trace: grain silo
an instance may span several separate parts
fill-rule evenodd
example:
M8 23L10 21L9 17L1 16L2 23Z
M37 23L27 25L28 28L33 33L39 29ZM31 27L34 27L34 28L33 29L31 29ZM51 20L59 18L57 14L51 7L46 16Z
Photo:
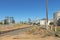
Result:
M54 24L57 25L57 22L60 18L60 11L56 12L55 12L53 16Z

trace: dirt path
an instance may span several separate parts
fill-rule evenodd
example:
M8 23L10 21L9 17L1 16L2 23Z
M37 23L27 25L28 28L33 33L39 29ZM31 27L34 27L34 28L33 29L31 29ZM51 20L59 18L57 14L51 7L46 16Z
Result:
M35 35L33 35L29 34L31 35L27 34L23 33L23 34L14 35L14 36L12 35L8 35L0 37L0 40L60 40L60 38L55 37L51 36L43 38L39 37L41 36Z

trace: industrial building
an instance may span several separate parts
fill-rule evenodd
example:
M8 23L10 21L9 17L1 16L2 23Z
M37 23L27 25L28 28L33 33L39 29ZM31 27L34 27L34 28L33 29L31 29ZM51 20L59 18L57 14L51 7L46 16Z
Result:
M44 25L45 27L46 23L46 19L41 19L40 21L40 25ZM49 22L53 22L53 19L49 19L48 21L48 25L51 23Z

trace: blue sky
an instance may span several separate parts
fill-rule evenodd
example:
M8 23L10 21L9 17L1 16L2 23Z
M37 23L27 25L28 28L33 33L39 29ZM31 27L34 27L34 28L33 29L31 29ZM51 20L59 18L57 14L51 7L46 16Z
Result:
M13 16L14 18L17 22L21 20L24 20L22 21L29 19L27 18L35 19L35 17L39 17L41 20L41 18L45 18L46 16L45 12L46 14L46 0L0 0L0 20L3 20L5 16ZM53 13L60 10L60 0L49 0L48 3L48 7L49 19L52 19L53 17Z

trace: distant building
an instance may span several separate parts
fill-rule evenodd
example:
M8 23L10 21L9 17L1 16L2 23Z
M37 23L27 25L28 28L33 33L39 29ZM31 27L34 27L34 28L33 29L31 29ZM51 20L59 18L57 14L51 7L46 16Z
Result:
M41 19L40 21L40 25L46 25L46 19ZM50 22L54 22L53 21L51 18L49 21L48 19L48 24L49 26Z
M57 21L59 20L60 16L60 11L56 12L53 14L53 16L54 24L57 25Z
M2 24L15 24L15 22L14 17L5 16L5 17L2 21L1 19Z
M10 24L15 24L15 22L14 17L10 17Z
M9 16L5 16L4 23L5 24L9 24Z
M40 25L46 25L46 19L41 19L40 21Z

